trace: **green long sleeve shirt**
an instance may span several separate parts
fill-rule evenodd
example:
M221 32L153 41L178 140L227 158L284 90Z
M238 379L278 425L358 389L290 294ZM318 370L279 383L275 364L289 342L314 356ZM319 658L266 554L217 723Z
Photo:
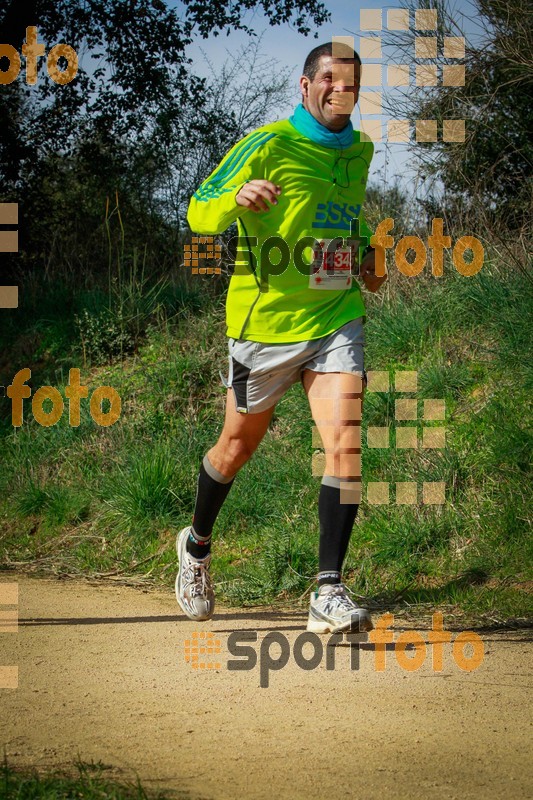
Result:
M287 119L259 127L236 144L191 198L187 218L193 232L214 235L223 232L236 220L240 239L238 252L226 299L227 335L232 338L271 343L307 341L328 335L346 323L366 314L360 286L351 274L348 254L325 253L329 242L336 237L350 237L350 220L358 218L360 234L371 236L362 211L369 165L373 154L373 142L361 140L359 131L353 131L353 144L343 150L319 145L299 132ZM237 204L236 195L244 184L253 179L266 179L281 187L278 203L265 212L256 213ZM276 248L272 237L281 237L282 252ZM281 258L284 269L274 266Z

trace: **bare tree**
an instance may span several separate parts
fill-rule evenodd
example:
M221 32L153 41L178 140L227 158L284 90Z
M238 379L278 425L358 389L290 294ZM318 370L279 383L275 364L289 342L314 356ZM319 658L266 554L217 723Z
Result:
M257 37L229 56L218 71L204 52L204 57L212 72L209 83L205 82L202 92L195 92L193 101L184 96L180 114L170 120L156 121L146 145L160 164L159 173L160 180L157 192L161 212L182 227L190 196L220 161L233 144L253 129L278 118L280 110L289 101L291 92L290 70L278 68L276 60L266 56L261 50L261 37Z
M411 79L408 86L385 90L383 100L384 112L397 119L436 120L438 133L437 142L410 142L420 181L425 187L426 196L419 199L429 216L444 216L449 227L475 230L477 236L491 242L499 252L525 272L531 232L533 150L530 136L533 120L530 100L533 78L531 53L533 49L532 7L517 0L475 0L470 16L466 16L463 7L460 13L450 0L407 0L403 5L414 23L416 10L424 8L436 11L437 30L416 29L412 24L408 31L384 31L382 36L389 63L411 65ZM413 66L420 76L430 64L434 70L435 58L415 57L415 38L437 37L438 69L435 85L413 85ZM443 141L443 125L445 120L465 120L465 141ZM447 37L465 37L465 57L452 57L444 45ZM445 85L444 72L449 82L455 68L454 85ZM464 85L460 85L462 64L465 68ZM464 29L473 31L470 43Z

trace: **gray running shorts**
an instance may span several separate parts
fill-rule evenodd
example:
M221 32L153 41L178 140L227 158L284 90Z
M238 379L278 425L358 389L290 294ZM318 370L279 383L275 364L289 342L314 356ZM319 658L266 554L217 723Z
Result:
M322 373L339 372L353 373L365 378L364 363L364 329L362 317L345 324L335 332L318 339L293 343L268 344L252 341L230 338L228 342L229 358L229 373L227 379L220 373L224 386L233 390L237 411L244 413L258 413L275 405L291 385L301 380L303 370L308 369Z

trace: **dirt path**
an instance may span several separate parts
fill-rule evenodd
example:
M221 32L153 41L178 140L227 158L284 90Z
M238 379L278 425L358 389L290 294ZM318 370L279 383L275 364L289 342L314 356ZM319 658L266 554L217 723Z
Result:
M351 669L349 647L335 647L335 669L327 671L325 657L313 671L301 670L293 656L293 643L306 624L304 612L222 609L204 630L212 631L221 642L220 669L195 669L185 661L184 644L200 626L183 618L171 593L149 593L133 588L42 580L3 574L0 585L19 580L19 632L0 634L0 665L19 665L19 689L0 689L0 743L12 763L54 766L71 763L76 758L100 760L121 770L121 776L130 778L135 770L146 785L183 791L183 798L218 800L281 798L291 800L354 798L502 798L514 800L533 796L531 757L532 722L530 697L533 638L526 632L501 632L484 635L484 662L473 672L460 671L453 659L450 645L444 645L444 670L437 674L431 669L432 646L428 644L426 661L416 673L399 667L394 649L387 651L385 672L375 671L375 649L369 644L360 649L359 669ZM291 644L291 655L284 669L269 674L269 688L260 688L260 669L228 671L228 634L244 630L258 631L257 653L268 631L279 631ZM279 654L279 646L271 645L273 658ZM394 626L397 636L406 625Z

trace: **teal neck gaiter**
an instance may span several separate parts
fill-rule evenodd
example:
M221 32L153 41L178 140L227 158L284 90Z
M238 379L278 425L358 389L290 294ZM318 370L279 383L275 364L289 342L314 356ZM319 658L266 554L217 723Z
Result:
M335 132L331 131L316 120L311 113L307 111L301 103L295 109L293 115L289 118L289 122L303 135L318 144L330 148L345 149L349 147L353 144L353 126L350 120L340 132Z

